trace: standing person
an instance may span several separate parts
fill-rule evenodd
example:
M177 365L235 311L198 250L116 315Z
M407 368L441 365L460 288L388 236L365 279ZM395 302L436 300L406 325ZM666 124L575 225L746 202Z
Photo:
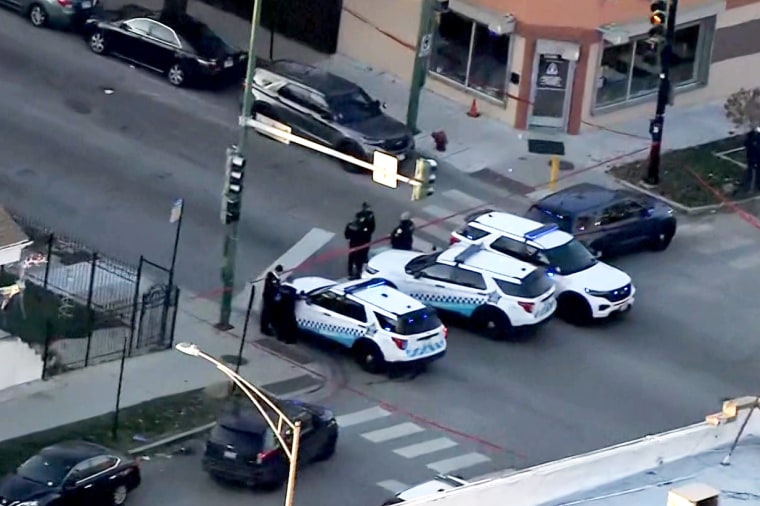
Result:
M753 181L754 176L754 187L756 191L760 191L760 127L755 127L746 136L744 145L746 150L747 166L742 185L742 190L748 193L752 191Z
M393 231L390 238L391 246L394 249L411 251L413 248L413 236L415 228L414 222L411 220L409 211L401 214L401 220L398 226Z
M288 344L295 344L297 340L298 327L295 312L297 293L295 287L288 285L280 286L280 292L281 296L277 306L276 330L278 339Z
M281 280L283 269L282 265L277 265L274 270L267 273L264 284L262 299L262 306L260 316L260 328L262 333L269 336L275 335L275 328L277 312L277 304L279 296Z
M368 252L364 252L362 246L366 244L368 249L368 242L366 239L367 235L362 226L357 218L347 224L344 232L344 236L347 241L349 246L348 261L348 277L352 279L356 279L360 276L361 270L365 261L365 256L368 256Z
M370 206L367 202L363 202L360 211L356 213L356 217L361 227L363 232L369 236L369 240L366 242L371 242L371 238L375 231L375 217L373 212Z

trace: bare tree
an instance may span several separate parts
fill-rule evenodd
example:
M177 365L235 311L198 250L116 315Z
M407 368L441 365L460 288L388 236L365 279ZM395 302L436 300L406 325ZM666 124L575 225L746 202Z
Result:
M724 105L724 109L727 119L733 123L738 130L748 131L752 129L760 126L760 88L746 89L742 88L728 97Z

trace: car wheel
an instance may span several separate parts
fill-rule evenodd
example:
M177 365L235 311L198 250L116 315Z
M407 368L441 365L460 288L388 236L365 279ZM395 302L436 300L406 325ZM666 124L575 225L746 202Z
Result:
M43 27L47 24L48 16L46 11L43 6L37 3L33 3L30 8L28 14L29 19L32 25L36 27Z
M338 151L349 156L363 160L365 159L365 155L363 151L359 146L352 142L345 142L339 146ZM355 173L361 173L366 171L362 168L349 162L341 161L343 168L346 172Z
M489 307L484 307L474 313L473 318L476 328L482 335L495 340L504 338L512 334L513 330L510 320L504 312L495 308Z
M654 251L662 251L666 250L669 246L675 234L675 227L671 224L665 224L660 228L658 232L651 240L651 249Z
M90 36L88 44L92 52L98 54L104 54L106 50L106 45L105 36L102 31L96 31Z
M374 343L366 340L362 341L359 341L355 347L354 352L355 360L362 369L372 374L378 374L382 372L385 366L385 362L384 357L378 346Z
M558 300L558 305L557 312L560 317L568 323L579 326L589 324L593 319L592 311L590 306L586 300L580 295L576 293L567 293L560 296Z
M330 438L330 439L320 453L316 456L315 461L324 461L330 459L334 454L336 450L337 442L337 436Z
M167 78L170 83L174 86L179 87L183 85L185 81L186 76L183 68L180 63L174 63L167 72Z
M119 485L113 490L112 495L112 504L115 506L120 506L126 503L127 498L128 494L128 488L124 485Z

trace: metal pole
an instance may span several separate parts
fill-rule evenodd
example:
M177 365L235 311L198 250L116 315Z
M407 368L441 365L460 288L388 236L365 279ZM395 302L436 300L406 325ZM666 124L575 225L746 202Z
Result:
M406 126L416 134L418 132L417 123L421 91L424 87L426 77L433 43L434 32L437 25L437 17L435 12L436 0L423 0L421 10L417 41L415 51L415 56L408 103Z
M94 318L95 313L92 307L95 277L97 265L98 254L93 252L92 256L87 300L88 322L88 332L85 359L85 367L89 365L89 361L91 349L91 343L93 334Z
M183 198L175 230L175 235L168 280L168 285L165 292L165 298L162 310L161 327L161 331L162 341L166 336L168 317L168 312L171 305L172 297L174 293L174 283L176 263L178 252L179 243L182 225L184 213L184 200ZM173 340L173 335L171 339Z
M222 275L223 289L220 308L220 316L217 328L227 330L232 328L230 323L235 275L235 264L238 239L238 223L234 222L226 226L223 250L223 260ZM241 116L250 117L252 102L251 83L256 64L255 45L255 36L260 17L262 0L254 0L252 15L247 67L242 104ZM248 129L244 124L241 128L238 146L241 153L245 154ZM242 191L240 197L242 198Z
M293 432L293 439L291 449L290 462L285 502L285 506L293 506L294 490L296 477L300 442L301 428L301 421L295 421L295 428Z
M118 432L120 409L120 405L122 390L124 376L125 364L127 355L128 343L128 334L125 333L123 343L123 347L118 380L115 409L113 419L111 436L113 440L117 440Z
M242 336L236 362L235 373L239 373L240 365L241 367L242 358L244 347L246 340L249 323L255 297L255 285L251 283L251 288L246 312L245 319Z
M47 290L48 286L50 270L53 246L54 242L54 233L49 234L47 247L45 268L43 284L43 288Z
M671 95L671 85L669 77L673 42L675 34L678 0L670 0L667 19L665 42L661 56L661 72L659 76L659 84L655 117L651 120L650 125L651 142L648 168L644 183L649 186L655 186L659 184L659 176L661 148L666 109Z
M137 278L133 295L132 310L130 329L130 333L128 349L131 352L134 342L134 337L138 323L137 319L140 291L140 285L142 272L142 268L144 263L144 257L141 255L139 260L138 269L136 277Z
M45 320L45 339L42 359L43 363L43 366L41 378L43 380L47 380L48 372L48 363L50 354L49 351L50 343L52 335L52 324L49 318Z
M272 2L273 13L269 36L269 52L268 56L270 61L274 61L274 50L275 32L279 24L279 11L277 2Z

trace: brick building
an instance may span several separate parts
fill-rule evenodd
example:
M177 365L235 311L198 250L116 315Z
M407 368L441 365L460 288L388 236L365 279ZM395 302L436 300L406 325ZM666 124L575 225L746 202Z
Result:
M442 15L434 38L427 87L467 105L476 98L481 111L519 128L547 127L578 134L584 121L605 125L653 114L659 72L656 60L643 44L649 29L650 0L450 0L450 11ZM679 0L678 25L675 38L671 78L676 88L676 104L683 105L721 99L737 89L760 85L760 0ZM422 0L344 0L337 51L410 80Z

